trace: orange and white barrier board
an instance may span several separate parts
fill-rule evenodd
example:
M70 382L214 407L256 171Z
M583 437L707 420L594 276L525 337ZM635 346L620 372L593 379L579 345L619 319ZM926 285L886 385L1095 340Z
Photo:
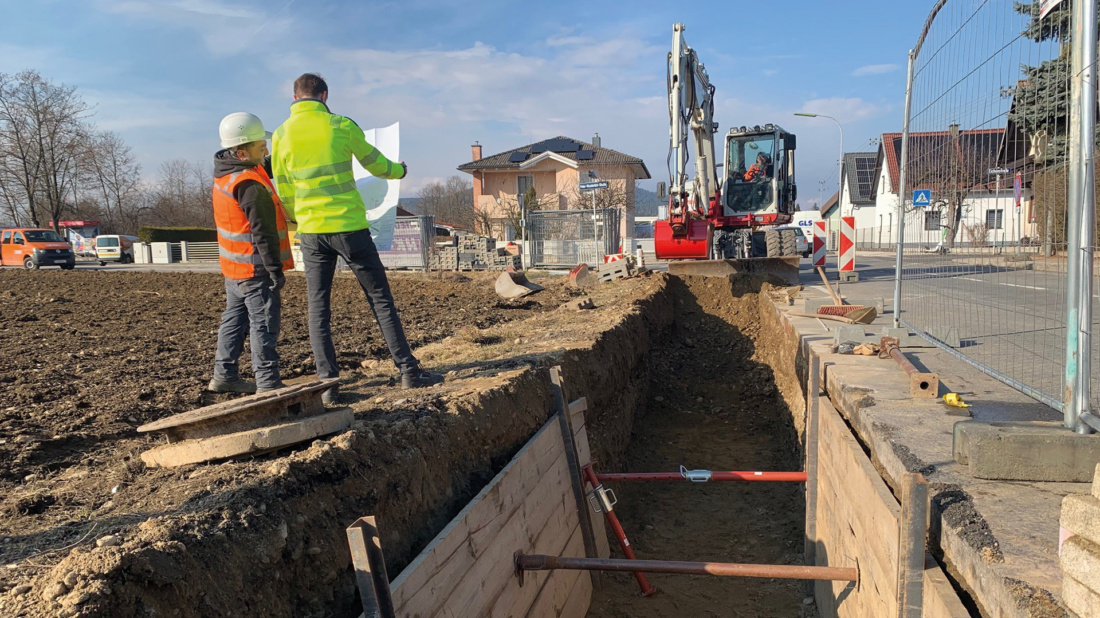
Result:
M813 224L813 267L824 267L826 264L826 221L815 221Z
M855 217L850 216L846 217L841 217L840 236L838 256L838 269L842 272L846 272L855 271L855 260L856 256L855 245Z

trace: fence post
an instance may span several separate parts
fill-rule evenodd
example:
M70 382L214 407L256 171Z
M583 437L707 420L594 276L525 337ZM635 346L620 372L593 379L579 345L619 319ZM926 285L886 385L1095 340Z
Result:
M1094 141L1096 101L1097 15L1094 3L1076 2L1072 5L1071 79L1067 225L1069 246L1067 259L1066 354L1064 421L1066 427L1079 433L1091 433L1092 429L1081 421L1081 414L1090 411L1091 388L1092 252L1095 230L1094 199Z
M908 146L913 84L914 80L914 65L921 44L935 13L930 16L916 47L909 52L908 62L900 163L899 170L898 202L897 209L898 225L895 264L895 285L892 312L893 316L893 323L895 328L901 328L901 306L905 212L906 171L908 160ZM883 148L892 148L894 144L883 144Z
M188 241L180 241L181 253L181 262L189 262L188 245Z

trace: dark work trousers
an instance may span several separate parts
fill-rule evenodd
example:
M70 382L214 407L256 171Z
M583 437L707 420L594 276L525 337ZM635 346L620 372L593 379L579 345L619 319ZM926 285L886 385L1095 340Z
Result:
M270 277L262 276L243 280L225 279L227 299L219 330L214 373L215 378L222 381L232 381L239 378L238 359L242 352L246 335L251 335L252 365L258 389L278 387L280 380L276 343L280 332L281 314L281 302L280 293L274 289L274 282Z
M331 333L331 289L338 258L342 257L357 278L383 334L395 364L404 373L414 373L420 366L410 349L388 283L385 270L369 231L365 229L360 231L325 234L298 234L307 282L309 327L310 340L319 378L335 378L340 374Z

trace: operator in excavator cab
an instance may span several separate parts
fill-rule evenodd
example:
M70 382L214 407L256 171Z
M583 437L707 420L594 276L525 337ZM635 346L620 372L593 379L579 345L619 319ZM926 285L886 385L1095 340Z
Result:
M745 182L750 182L758 180L765 180L767 173L767 169L770 162L769 156L765 153L759 153L757 157L757 161L746 171L743 177Z

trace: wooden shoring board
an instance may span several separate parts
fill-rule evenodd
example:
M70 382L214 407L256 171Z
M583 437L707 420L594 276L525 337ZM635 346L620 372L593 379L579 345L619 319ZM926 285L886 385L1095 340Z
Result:
M526 572L522 588L514 574L513 559L515 551L561 555L583 555L579 518L572 492L560 424L553 417L449 524L391 584L397 616L413 618L456 618L468 616L585 616L591 593L590 575L566 571ZM583 421L575 435L583 464L590 459ZM607 542L601 525L598 534ZM576 584L581 579L588 581L587 586Z
M813 533L815 564L823 566L859 566L860 585L843 582L815 582L815 595L821 616L844 618L894 617L899 615L897 604L901 507L843 420L827 398L821 396L814 424L807 431L817 431L816 517ZM967 618L969 614L939 566L930 555L926 555L922 594L924 618Z
M585 412L588 408L586 398L583 397L569 404L569 411L579 463L582 466L592 463L590 444L587 436ZM594 513L591 507L591 503L587 501L586 506L589 511L589 518L592 523L598 557L603 558L610 558L610 547L605 525L605 519L602 514ZM574 555L583 555L583 547L582 552Z
M860 585L848 582L817 582L814 587L822 616L855 617L897 617L897 589L900 507L835 409L822 397L817 414L818 431L816 544L815 561L818 565L841 566L859 566Z

